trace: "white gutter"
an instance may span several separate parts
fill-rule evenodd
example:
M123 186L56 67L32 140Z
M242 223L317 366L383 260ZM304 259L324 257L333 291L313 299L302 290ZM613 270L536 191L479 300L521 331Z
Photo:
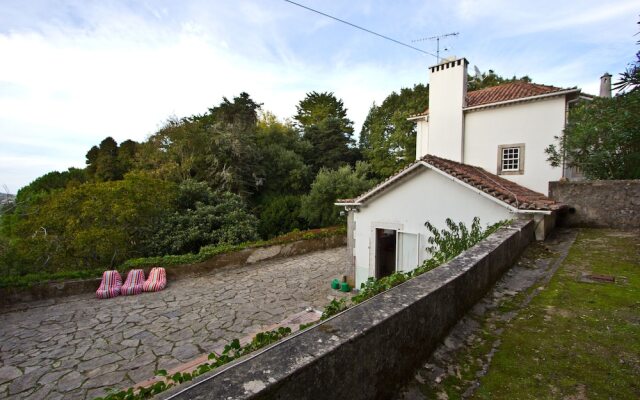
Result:
M360 206L363 204L358 202L348 203L341 202L339 203L334 203L335 206Z
M522 102L530 101L569 94L579 92L582 90L580 89L569 89L567 90L559 91L540 95L498 102L486 104L470 107L463 108L463 111L471 111L479 109L499 106L512 104Z
M522 210L514 207L508 204L503 201L498 199L483 191L437 168L423 161L420 161L420 164L440 174L446 178L450 179L494 202L508 209L513 213L536 214L544 214L548 215L552 214L552 211L546 210Z
M427 115L423 115L411 116L405 119L408 121L412 121L416 120L427 119L428 115L427 113Z

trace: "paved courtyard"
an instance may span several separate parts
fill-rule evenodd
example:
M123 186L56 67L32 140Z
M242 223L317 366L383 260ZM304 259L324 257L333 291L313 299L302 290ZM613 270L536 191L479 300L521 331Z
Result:
M99 300L88 294L18 305L0 310L0 398L57 399L77 399L92 398L105 394L104 388L125 388L152 377L156 369L169 369L208 352L218 344L259 331L261 327L280 322L288 316L310 307L322 309L335 292L330 289L330 280L343 274L347 251L342 247L279 260L269 261L246 266L221 268L205 275L172 283L162 292Z

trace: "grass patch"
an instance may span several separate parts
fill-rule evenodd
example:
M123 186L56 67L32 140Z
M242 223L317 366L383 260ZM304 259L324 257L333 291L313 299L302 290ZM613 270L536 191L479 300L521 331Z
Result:
M640 258L639 254L640 238L636 235L618 234L612 230L581 230L567 257L547 287L522 310L502 336L502 343L491 364L488 374L481 379L479 388L474 397L480 399L509 399L513 398L550 399L566 398L579 399L613 398L620 399L640 398ZM611 284L579 282L577 277L581 272L625 277L627 282Z

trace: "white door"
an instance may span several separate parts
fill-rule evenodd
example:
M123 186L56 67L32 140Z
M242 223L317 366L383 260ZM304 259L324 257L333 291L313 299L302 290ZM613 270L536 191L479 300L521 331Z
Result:
M396 253L397 257L396 268L397 271L407 272L416 268L419 264L419 255L420 245L419 234L398 231L397 236L397 249Z

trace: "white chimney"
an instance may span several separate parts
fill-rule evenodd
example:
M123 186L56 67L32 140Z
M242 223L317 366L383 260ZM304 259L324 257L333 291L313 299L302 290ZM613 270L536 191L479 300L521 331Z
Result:
M600 97L611 98L611 77L612 77L609 73L605 73L600 79Z
M467 79L467 69L468 61L463 57L462 59L447 60L437 65L430 67L428 139L428 146L427 153L444 158L463 163L463 136L464 122L463 109L466 105ZM417 149L418 153L422 149Z

